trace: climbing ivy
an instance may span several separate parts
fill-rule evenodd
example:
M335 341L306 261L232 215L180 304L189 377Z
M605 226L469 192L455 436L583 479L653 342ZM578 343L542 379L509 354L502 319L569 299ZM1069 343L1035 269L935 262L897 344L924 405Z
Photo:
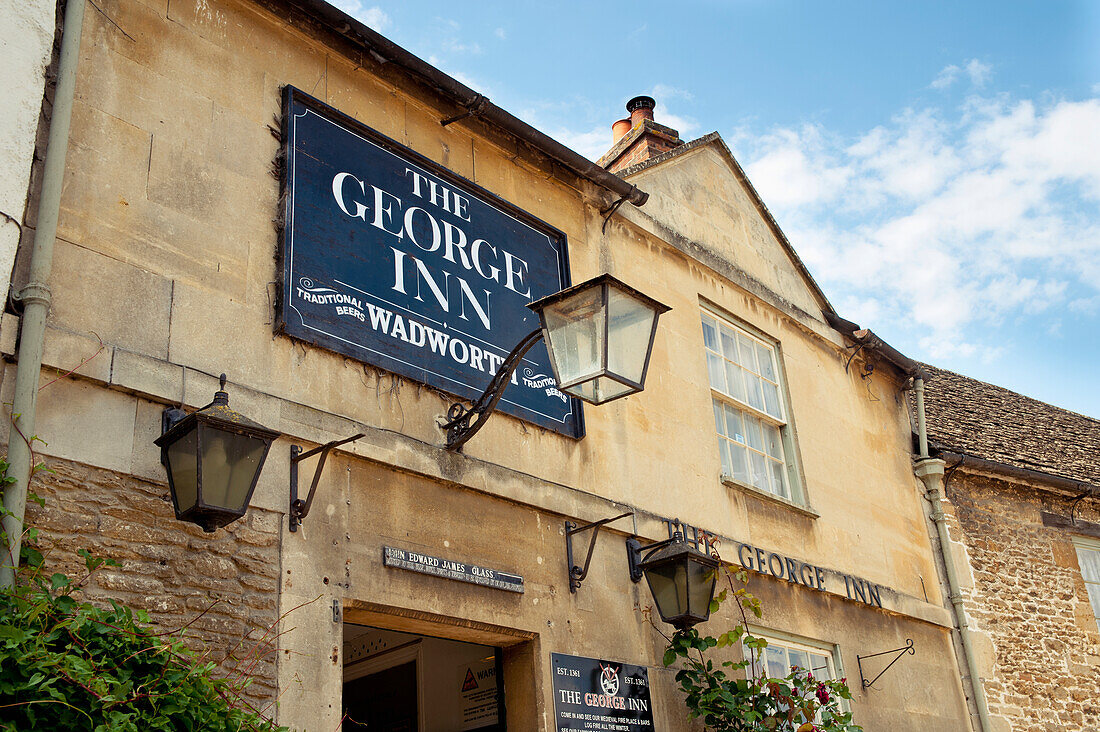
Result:
M728 599L735 602L742 621L731 630L716 637L702 635L693 628L666 637L668 644L663 660L665 667L677 665L676 679L691 717L701 719L709 732L862 732L862 728L852 723L852 713L843 709L841 700L852 699L845 679L836 680L818 679L804 669L793 667L784 678L768 678L765 664L749 662L753 655L759 658L768 641L748 633L748 611L759 617L762 613L760 601L746 590L747 574L742 568L733 573L724 564L717 570L729 585L711 601L712 614ZM708 655L710 649L732 647L741 644L745 660L716 663Z

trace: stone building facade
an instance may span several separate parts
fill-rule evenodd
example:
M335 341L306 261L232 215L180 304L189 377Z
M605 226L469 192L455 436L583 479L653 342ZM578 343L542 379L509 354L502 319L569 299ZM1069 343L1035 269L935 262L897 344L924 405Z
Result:
M122 568L101 573L88 593L145 607L162 627L189 625L216 658L244 635L262 644L278 634L278 648L262 652L252 703L293 728L332 730L365 712L386 724L446 732L459 728L561 729L560 659L599 661L646 676L652 730L691 730L670 671L661 664L664 641L644 616L652 596L627 573L626 539L664 540L672 518L720 539L724 558L751 569L750 590L764 601L758 632L772 640L776 666L814 662L819 673L848 678L856 693L851 708L867 730L966 730L971 722L922 507L921 485L912 473L906 390L915 365L889 348L855 343L717 133L686 143L648 118L639 124L616 178L320 0L112 0L84 19L68 158L50 280L53 300L44 340L34 449L52 470L33 477L47 507L27 513L49 536L51 562L63 567L83 545L123 560ZM378 292L342 290L355 261L341 261L324 281L287 278L290 230L336 250L349 240L294 228L306 190L294 176L296 161L332 159L294 136L305 118L343 130L349 150L365 141L421 171L405 178L405 220L439 227L396 237L393 189L369 200L366 175L345 169L307 193L329 226L356 224L388 232L386 267L407 266L391 285L460 329L474 326L491 293L468 286L451 302L425 269L447 254L468 281L531 299L606 272L673 308L660 321L644 392L593 409L572 401L573 432L500 412L460 451L446 450L440 427L457 395L476 394L510 346L491 343L450 353L478 377L451 387L327 340L294 335L291 313L340 296L338 315L412 346L427 326L381 325ZM232 408L278 432L245 518L211 534L175 519L156 440L166 407L202 408L225 372ZM544 235L562 256L564 278L525 268L527 252L501 250L490 270L484 244L455 235L474 200ZM311 512L296 532L288 525L291 446L307 449L360 434L328 456ZM567 521L582 525L625 514L600 532L586 580L572 593L565 554ZM519 576L523 593L395 565L395 554ZM11 307L0 322L0 350L6 358L0 397L10 403L23 321ZM867 689L860 688L861 664L870 680L886 663L865 657L907 645L915 649ZM505 394L555 390L545 374L531 373ZM630 146L655 130L664 142L643 155ZM738 619L729 608L704 627L722 630ZM23 250L12 281L18 288L27 277ZM479 678L499 694L474 698ZM592 533L572 537L582 557ZM314 474L311 461L301 466L303 488Z
M942 507L950 527L951 551L962 571L961 599L979 641L976 653L993 729L999 732L1092 729L1100 725L1100 703L1095 692L1100 686L1100 594L1089 554L1097 551L1100 532L1098 451L1100 447L1100 422L949 371L928 367L930 377L926 391L929 437L934 453L944 460L947 498Z

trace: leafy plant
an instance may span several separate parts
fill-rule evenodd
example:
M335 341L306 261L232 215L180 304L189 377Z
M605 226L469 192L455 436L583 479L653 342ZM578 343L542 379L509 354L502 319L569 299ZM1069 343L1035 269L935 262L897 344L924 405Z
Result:
M679 684L691 717L702 719L707 729L716 732L861 732L862 728L852 723L852 714L841 707L841 700L852 699L845 680L816 679L805 669L792 667L790 673L781 678L768 678L765 663L752 663L753 656L759 660L768 641L748 633L748 611L759 617L762 613L759 599L750 594L744 586L747 582L747 572L742 569L732 572L723 564L717 570L730 585L714 598L711 605L712 614L731 597L740 612L742 622L729 631L716 637L701 635L693 628L666 637L668 644L663 660L665 667L680 663L675 678ZM716 663L706 656L711 649L735 647L741 644L746 660ZM735 587L735 580L743 586Z
M42 729L99 732L180 731L226 732L286 730L265 718L242 694L249 683L247 666L238 665L234 680L215 676L216 664L190 650L179 633L158 633L148 626L148 615L111 601L109 609L78 601L79 590L100 566L117 566L118 562L92 556L88 549L79 550L87 574L77 581L62 573L46 574L44 557L36 543L37 531L25 530L21 564L15 586L0 590L0 731ZM8 464L0 458L0 477Z

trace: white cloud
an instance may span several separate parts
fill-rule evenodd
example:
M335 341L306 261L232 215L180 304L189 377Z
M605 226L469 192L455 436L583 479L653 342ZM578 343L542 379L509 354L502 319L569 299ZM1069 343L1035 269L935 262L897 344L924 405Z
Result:
M332 4L376 31L382 31L391 23L388 15L378 6L364 7L364 3L359 0L329 0Z
M499 39L504 40L507 36L505 28L501 27L497 27L494 32L494 35Z
M949 65L942 69L935 79L931 82L930 86L935 89L944 89L950 86L958 77L961 71L960 67L956 65Z
M972 84L977 87L983 87L990 77L992 70L992 66L984 63L976 59L972 59L965 65L965 70Z
M886 124L849 139L816 125L752 135L743 129L731 137L755 185L827 292L836 295L840 314L870 326L929 332L920 347L930 357L998 358L1004 348L986 333L1008 319L1062 311L1093 315L1100 307L1100 99L1045 101L971 97L954 109L905 110ZM975 84L984 80L988 66L967 72Z
M930 84L931 89L942 90L951 86L965 74L969 79L972 86L980 88L989 80L992 72L992 66L975 59L971 59L961 66L953 64L944 67Z

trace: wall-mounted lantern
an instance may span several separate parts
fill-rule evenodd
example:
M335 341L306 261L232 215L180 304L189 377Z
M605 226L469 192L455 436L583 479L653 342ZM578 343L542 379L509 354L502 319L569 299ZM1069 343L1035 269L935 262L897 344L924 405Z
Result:
M470 408L458 402L450 407L447 423L440 426L447 431L447 450L457 450L477 432L494 410L522 357L540 340L545 340L559 390L596 405L633 394L643 389L659 316L671 309L610 276L605 274L528 304L540 317L541 327L526 336L504 360L486 390Z
M263 426L228 408L228 394L224 390L227 376L221 374L219 389L210 404L189 416L178 409L165 409L162 419L162 434L154 443L161 448L161 460L167 471L168 481L177 519L198 524L209 533L244 516L271 444L281 434Z
M643 390L659 316L671 309L610 276L605 274L532 303L528 306L539 315L558 389L595 405L602 404Z
M685 540L681 531L677 529L670 539L643 548L636 539L628 540L627 547L631 578L635 583L645 577L662 620L681 630L685 630L709 618L720 560L702 552ZM650 552L645 558L641 557L643 551Z

